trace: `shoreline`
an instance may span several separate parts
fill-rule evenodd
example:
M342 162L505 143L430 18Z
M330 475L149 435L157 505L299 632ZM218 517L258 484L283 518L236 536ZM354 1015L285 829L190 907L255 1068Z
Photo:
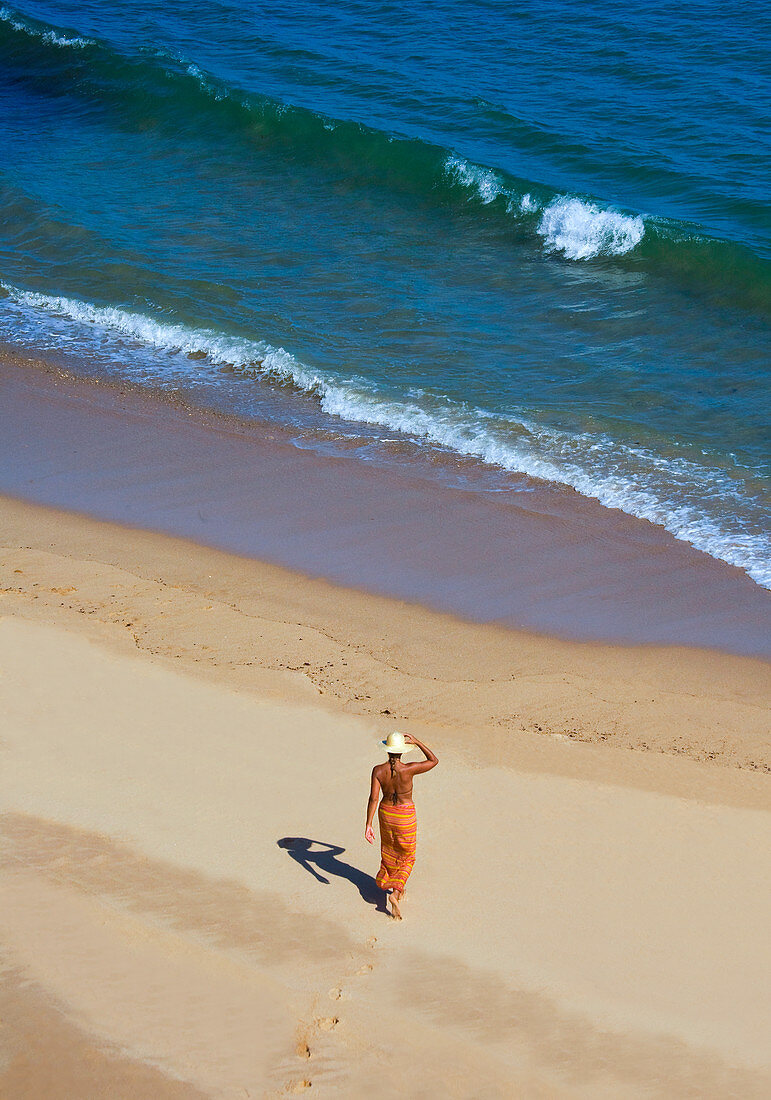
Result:
M0 997L6 1021L0 1084L9 1094L118 1095L135 1100L311 1094L329 1098L396 1094L383 1069L396 1042L432 1095L591 1099L682 1095L763 1097L771 1082L767 1041L768 898L760 856L769 836L769 664L707 650L569 642L457 618L163 536L0 497L0 698L5 775L0 810L3 840ZM416 782L420 848L401 925L388 921L370 885L379 857L362 839L369 769L378 758L380 739L393 727L415 733L438 751L441 766Z
M659 528L564 489L526 479L510 492L467 492L412 468L382 468L351 458L318 454L293 445L291 433L275 426L199 410L126 386L69 377L56 369L6 356L0 363L0 492L130 526L155 530L375 594L420 604L476 622L490 622L558 637L610 642L691 645L762 657L771 656L771 594L739 570L690 547Z

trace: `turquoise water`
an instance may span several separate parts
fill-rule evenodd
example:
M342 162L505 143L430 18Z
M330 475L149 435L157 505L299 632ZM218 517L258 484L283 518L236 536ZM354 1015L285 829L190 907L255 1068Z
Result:
M552 481L654 522L769 586L768 340L771 314L771 244L767 202L771 99L765 73L771 30L764 5L692 4L676 10L642 3L538 3L510 7L494 2L292 4L176 3L97 4L88 0L0 7L0 339L65 361L79 370L173 389L200 403L286 423L301 446L342 449L364 461L428 460L473 491L501 490L518 472Z

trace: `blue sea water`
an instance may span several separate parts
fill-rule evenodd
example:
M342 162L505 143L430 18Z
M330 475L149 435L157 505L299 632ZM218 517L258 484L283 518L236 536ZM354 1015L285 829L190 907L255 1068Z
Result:
M474 491L502 490L518 472L555 482L651 521L770 587L768 400L771 258L768 182L771 145L771 18L767 4L608 2L503 3L496 0L236 4L234 0L110 3L30 0L0 8L0 340L65 362L80 371L174 389L193 401L288 424L300 446L342 449L364 461L427 460Z

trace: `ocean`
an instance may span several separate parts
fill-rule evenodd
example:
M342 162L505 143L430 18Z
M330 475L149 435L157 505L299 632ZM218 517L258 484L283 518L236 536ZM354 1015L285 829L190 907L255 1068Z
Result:
M771 162L771 13L767 5L545 2L508 5L492 0L237 4L230 0L112 3L53 1L0 6L0 342L80 374L170 392L184 403L286 428L297 447L368 463L412 466L472 493L527 493L536 480L548 482L646 520L771 588L768 391L771 272L767 168Z

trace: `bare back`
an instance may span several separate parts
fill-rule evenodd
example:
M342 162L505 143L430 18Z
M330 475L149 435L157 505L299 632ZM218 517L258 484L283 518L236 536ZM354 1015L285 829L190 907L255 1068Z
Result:
M392 804L409 803L413 802L413 779L415 775L428 770L427 761L411 763L404 763L397 760L392 762L388 761L375 767L372 774L373 788L377 782L382 792L383 800Z

